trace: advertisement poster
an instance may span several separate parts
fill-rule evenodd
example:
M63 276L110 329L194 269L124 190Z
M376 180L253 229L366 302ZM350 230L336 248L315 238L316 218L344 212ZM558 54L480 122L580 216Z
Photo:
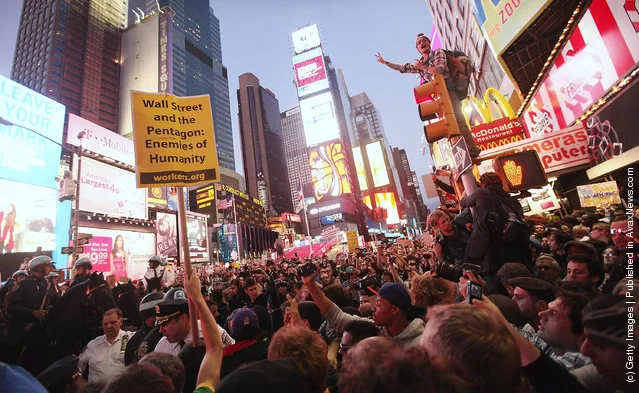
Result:
M133 279L139 279L143 277L148 267L148 261L152 256L156 255L156 236L152 233L135 232L129 231L84 227L80 227L78 232L93 235L93 237L90 241L94 244L89 247L85 246L85 252L79 255L82 257L95 258L101 266L101 271L116 275L116 279L124 276Z
M533 1L527 0L474 0L470 2L474 13L494 54L499 55L518 37L523 30L540 15L550 2L550 0L537 0Z
M321 45L320 37L317 25L314 24L298 30L292 33L293 46L295 53L301 53L310 49L317 47Z
M206 95L187 97L179 97L164 93L147 93L132 91L133 121L137 183L138 187L165 186L188 186L219 181L220 177L210 98Z
M639 61L639 32L636 26L637 11L631 9L637 5L628 6L629 2L622 0L594 0L564 46L555 63L551 68L547 77L536 93L529 106L522 116L525 125L531 136L541 135L564 128L573 123L581 115L621 78L625 76Z
M502 118L487 124L478 125L471 128L471 132L474 140L477 145L482 151L520 141L526 138L524 128L518 120L512 120L508 118Z
M162 212L157 212L156 220L157 246L157 255L165 259L178 257L177 228L177 218L175 214L164 213Z
M321 48L317 48L293 57L293 61L298 91L298 97L302 97L316 92L324 90L329 88L329 83L327 77L326 69Z
M617 204L621 203L618 187L615 181L605 182L581 186L577 186L577 191L581 207L606 207L612 204Z
M0 178L51 188L57 188L56 178L59 174L61 147L53 142L48 140L25 128L0 124Z
M83 131L82 147L87 150L132 166L135 165L135 161L133 141L114 132L73 114L69 114L67 138L67 143L74 146L80 146L80 140L77 136Z
M333 103L331 92L327 92L312 97L303 99L299 102L304 128L305 137L307 146L311 146L335 139L339 139L339 127Z
M391 183L390 181L381 142L377 141L366 146L366 149L373 182L375 188L385 186Z
M345 194L351 193L351 188L348 177L346 160L341 142L332 142L309 149L309 163L311 170L311 175L315 196L318 202L327 196L336 197Z
M235 226L232 224L227 224L219 227L218 229L220 253L220 260L226 262L237 259L237 237L235 231Z
M364 164L362 152L360 147L353 147L353 158L355 166L357 172L357 176L361 192L367 190L368 188L366 177L366 172Z
M80 210L132 218L147 219L147 207L146 202L147 190L136 188L135 177L134 173L84 157L82 161L82 172L80 182Z
M187 235L190 257L192 262L207 262L210 260L209 253L209 242L207 238L207 220L206 216L190 212L187 212L186 217Z
M39 246L45 251L53 251L56 246L56 213L57 191L53 189L5 180L0 180L0 189L4 191L0 193L0 254L5 254L17 252L34 252Z

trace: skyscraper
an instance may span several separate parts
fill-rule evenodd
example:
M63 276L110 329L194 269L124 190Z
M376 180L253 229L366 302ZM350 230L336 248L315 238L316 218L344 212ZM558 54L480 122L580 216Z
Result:
M235 170L233 142L228 81L228 72L222 61L220 22L207 0L129 0L129 25L134 24L138 19L158 11L158 7L169 7L173 10L172 25L173 93L177 95L193 95L210 94L212 107L219 164L227 169Z
M350 97L351 113L353 128L355 134L353 139L356 141L360 139L367 140L386 140L386 138L380 116L375 106L365 92Z
M311 176L311 170L309 166L309 160L308 149L306 145L302 115L299 106L281 113L281 119L285 154L291 193L291 200L294 207L297 205L300 182L302 186L310 186L312 181ZM309 198L313 193L308 193Z
M24 0L18 34L12 72L12 79L65 105L68 113L75 114L111 130L116 130L118 122L119 63L120 59L121 32L126 24L127 0L94 0L76 1L54 0Z
M273 92L261 86L258 78L249 72L239 76L239 88L237 92L240 130L240 135L242 142L242 152L247 191L251 195L263 200L268 215L279 215L285 212L291 212L293 208L290 196L290 188L286 160L284 152L284 145L280 115L279 103Z

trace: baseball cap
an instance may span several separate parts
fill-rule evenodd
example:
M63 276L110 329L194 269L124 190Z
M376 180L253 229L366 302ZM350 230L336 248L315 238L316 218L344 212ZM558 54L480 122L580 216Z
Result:
M233 315L230 326L230 335L238 341L252 339L259 331L259 320L257 314L252 309L246 308L242 308Z
M411 299L410 295L406 289L403 284L397 283L392 282L383 284L379 291L376 291L370 287L367 288L378 296L386 300L393 305L397 307L401 310L407 312L411 312Z

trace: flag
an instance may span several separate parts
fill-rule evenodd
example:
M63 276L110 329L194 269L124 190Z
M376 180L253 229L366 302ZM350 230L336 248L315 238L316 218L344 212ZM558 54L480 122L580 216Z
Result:
M227 209L233 206L233 197L232 195L230 199L224 199L217 202L217 208L221 210Z
M300 199L298 203L295 208L295 213L298 214L299 214L301 210L303 210L305 206L305 202L304 199Z
M298 201L302 200L304 199L304 195L303 190L302 183L303 182L299 181L299 185L298 196Z

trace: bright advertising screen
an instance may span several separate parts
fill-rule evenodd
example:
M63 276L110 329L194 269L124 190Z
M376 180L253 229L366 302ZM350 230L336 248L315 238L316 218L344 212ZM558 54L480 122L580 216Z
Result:
M316 92L324 90L329 88L326 69L321 48L317 48L293 57L293 61L298 91L298 97L302 97Z
M88 244L83 246L84 252L78 256L90 258L93 264L93 271L115 274L116 278L124 276L134 279L142 278L148 267L148 260L156 254L156 234L150 233L84 227L80 227L78 232L93 235Z
M385 186L391 183L390 181L382 147L381 142L377 141L369 144L366 147L370 169L372 174L373 182L375 188Z
M362 153L360 147L356 147L352 149L353 151L353 158L355 166L357 172L357 176L361 191L364 191L368 189L366 178L366 172L363 159Z
M387 217L386 221L387 225L392 225L399 224L400 220L395 194L391 192L387 193L376 193L375 198L377 206L383 208L387 210Z
M143 188L137 188L135 173L134 173L84 157L82 163L80 185L80 210L118 216L142 219L147 219L147 207L146 202L147 190Z
M325 142L340 138L340 132L332 97L331 92L326 92L306 99L300 100L300 108L302 116L306 141L307 146L313 146Z
M313 23L313 25L305 27L296 31L292 33L293 46L295 53L298 54L321 45L320 37L317 25Z
M316 199L319 201L326 197L337 197L346 194L351 193L351 186L348 180L347 164L342 142L330 142L309 149L309 162L313 187Z
M187 212L186 217L187 235L190 257L192 262L207 262L210 260L209 255L209 242L207 238L207 219L205 216L197 214L191 212Z
M56 247L56 213L57 191L54 189L41 187L28 184L4 180L0 180L0 189L4 191L0 193L0 254L19 252L34 252L40 245L44 251L53 251Z

